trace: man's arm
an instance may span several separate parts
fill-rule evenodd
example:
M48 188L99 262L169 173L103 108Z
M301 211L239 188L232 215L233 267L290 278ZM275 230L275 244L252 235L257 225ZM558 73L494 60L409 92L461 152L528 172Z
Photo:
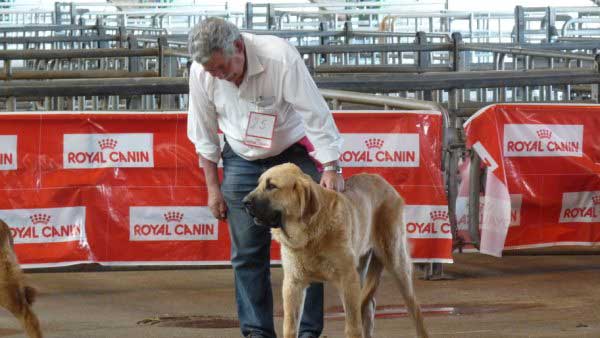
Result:
M286 78L282 83L283 87L284 99L291 104L298 113L302 116L307 136L316 149L315 158L325 166L320 185L326 188L338 191L344 191L344 182L343 177L338 171L339 166L337 160L341 152L342 139L327 105L302 60L299 56L286 70Z
M208 205L213 215L218 219L225 219L227 209L220 189L220 185L217 168L217 163L220 158L220 152L216 111L213 103L208 99L208 95L204 86L200 80L200 72L201 66L194 62L190 68L189 91L189 107L187 125L187 136L194 145L199 157L200 166L203 170L208 190Z
M208 206L214 216L218 219L226 219L227 207L220 188L220 184L218 174L217 163L211 161L205 158L201 155L199 155L200 163L203 170L208 192Z

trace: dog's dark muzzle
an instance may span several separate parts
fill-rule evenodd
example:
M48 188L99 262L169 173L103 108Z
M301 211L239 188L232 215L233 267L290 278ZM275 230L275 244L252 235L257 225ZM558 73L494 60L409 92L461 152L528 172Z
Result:
M268 200L255 198L248 195L242 200L245 210L250 216L254 218L254 222L259 225L267 226L273 228L279 228L281 225L281 212L272 209Z

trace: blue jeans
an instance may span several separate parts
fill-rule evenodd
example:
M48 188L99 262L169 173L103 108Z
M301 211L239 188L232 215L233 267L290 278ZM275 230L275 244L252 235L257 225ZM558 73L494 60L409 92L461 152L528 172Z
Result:
M259 176L271 167L284 163L291 162L297 165L318 183L321 175L303 145L295 144L277 156L261 160L249 161L240 157L232 151L226 142L222 153L224 177L221 187L228 209L227 215L231 240L231 260L234 271L238 315L243 336L253 333L270 338L276 337L273 320L273 298L270 277L270 254L271 234L269 227L256 225L244 209L242 199L257 186ZM323 283L314 283L307 288L298 337L309 336L319 337L323 328Z

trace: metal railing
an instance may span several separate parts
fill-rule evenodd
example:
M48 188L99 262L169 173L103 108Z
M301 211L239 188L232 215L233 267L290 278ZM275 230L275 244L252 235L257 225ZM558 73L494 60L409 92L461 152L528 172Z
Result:
M459 109L458 90L465 88L496 88L556 85L592 84L596 87L600 80L600 72L582 69L561 71L543 70L539 71L469 72L456 72L413 74L360 75L320 77L315 78L317 85L323 89L345 90L376 93L389 92L396 92L400 90L446 90L449 94L448 108L459 116L469 115ZM168 77L157 78L138 77L134 78L123 78L97 79L91 82L86 79L61 79L44 81L28 80L18 80L6 81L0 89L0 97L15 99L19 97L84 97L108 95L119 95L123 97L139 95L165 94L187 94L187 79ZM160 109L172 108L161 102Z
M590 86L596 73L595 54L598 42L588 40L533 44L485 44L463 43L460 34L454 34L448 42L430 42L426 33L417 33L413 43L385 44L348 44L305 46L297 47L317 81L325 88L376 93L411 99L429 100L449 105L456 99L460 110L471 111L484 105L497 102L566 101L598 98L596 86ZM187 73L188 58L187 49L181 48L184 36L177 36L172 40L167 36L140 38L120 30L120 35L14 38L25 44L61 43L61 48L45 50L0 50L0 70L3 80L69 78L85 77L90 78L110 76L116 77L183 76ZM157 101L146 99L143 109L157 109ZM70 44L84 45L84 49L60 49ZM445 88L451 85L458 90L456 98ZM298 32L280 32L280 35L290 37ZM512 79L529 79L531 83L515 82ZM349 31L344 33L349 36L357 32ZM434 83L447 83L436 87Z
M48 7L48 3L40 1L38 8L30 8L9 3L10 8L0 8L0 26L60 25L79 24L93 25L100 21L107 27L135 27L138 31L151 29L163 31L168 34L185 34L195 24L207 16L219 16L230 20L239 26L249 29L278 30L313 30L338 31L347 26L353 30L383 31L397 33L413 33L419 31L449 35L454 32L460 32L466 41L476 43L507 42L518 43L552 41L562 37L599 37L599 7L528 7L518 6L511 12L453 11L445 9L445 2L440 0L416 1L400 4L375 2L287 3L247 3L246 7L234 10L228 2L191 1L176 4L136 3L115 4L99 3L55 2L53 7ZM373 43L372 38L354 36L356 43ZM316 40L304 39L300 44L320 43Z

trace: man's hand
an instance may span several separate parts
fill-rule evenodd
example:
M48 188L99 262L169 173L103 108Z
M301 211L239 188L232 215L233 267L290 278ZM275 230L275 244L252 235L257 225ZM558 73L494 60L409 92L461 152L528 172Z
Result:
M324 171L321 178L320 185L325 188L333 190L340 192L344 191L344 179L342 175L338 174L334 171Z
M225 220L227 216L227 207L224 198L220 189L214 189L208 191L208 206L213 216L220 220Z

